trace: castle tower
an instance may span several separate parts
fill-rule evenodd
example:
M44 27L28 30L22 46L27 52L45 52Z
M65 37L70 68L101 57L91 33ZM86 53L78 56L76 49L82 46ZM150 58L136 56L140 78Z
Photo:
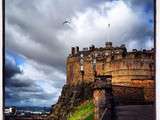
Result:
M111 120L112 116L112 93L111 76L109 75L105 75L107 76L96 76L95 81L93 87L93 102L95 106L94 113L94 120Z

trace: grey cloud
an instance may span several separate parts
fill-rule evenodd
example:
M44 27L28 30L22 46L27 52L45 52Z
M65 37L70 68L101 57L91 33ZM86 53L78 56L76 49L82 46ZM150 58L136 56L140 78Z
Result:
M7 79L5 81L6 86L9 87L14 87L18 88L29 87L33 84L33 82L29 80L22 80L11 78Z
M18 92L6 92L5 97L5 104L8 105L26 106L52 106L50 105L54 103L52 102L57 102L52 98L56 98L59 97L55 94L48 94L44 92L36 92L30 93L22 91ZM37 102L33 102L34 99Z
M58 97L54 94L44 92L43 89L38 86L34 84L34 82L31 83L33 84L28 84L24 86L24 83L18 84L19 85L12 84L12 86L6 86L6 88L4 88L8 90L5 90L5 102L7 106L11 102L12 105L18 105L19 102L22 101L24 102L23 105L32 105L35 104L31 102L33 102L32 99L34 99L38 101L37 105L42 105L42 102L40 101L49 101L51 102L46 102L46 105L49 106L52 104L53 100L54 97ZM18 81L17 79L16 83ZM7 102L8 100L8 103L6 103ZM29 101L29 104L28 103Z

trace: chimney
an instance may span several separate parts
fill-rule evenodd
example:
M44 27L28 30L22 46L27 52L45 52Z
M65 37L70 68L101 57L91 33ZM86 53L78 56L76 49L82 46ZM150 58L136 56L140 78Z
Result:
M106 48L111 48L112 46L112 42L106 42L105 44Z
M76 54L75 53L75 49L76 48L72 47L71 52L72 55Z

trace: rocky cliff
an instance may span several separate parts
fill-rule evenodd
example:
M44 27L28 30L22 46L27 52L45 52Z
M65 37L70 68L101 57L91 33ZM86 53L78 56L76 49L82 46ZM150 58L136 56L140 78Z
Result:
M84 101L90 99L92 96L91 83L82 83L76 86L64 85L62 90L61 95L59 98L57 103L53 106L50 116L49 115L48 120L67 120L67 116L73 111L75 107L79 105Z

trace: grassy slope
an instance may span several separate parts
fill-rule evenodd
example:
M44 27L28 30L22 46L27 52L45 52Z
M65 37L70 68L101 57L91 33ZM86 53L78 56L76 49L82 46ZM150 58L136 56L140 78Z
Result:
M92 101L86 101L86 102L75 108L74 112L68 117L68 120L93 120L93 112L94 106Z

